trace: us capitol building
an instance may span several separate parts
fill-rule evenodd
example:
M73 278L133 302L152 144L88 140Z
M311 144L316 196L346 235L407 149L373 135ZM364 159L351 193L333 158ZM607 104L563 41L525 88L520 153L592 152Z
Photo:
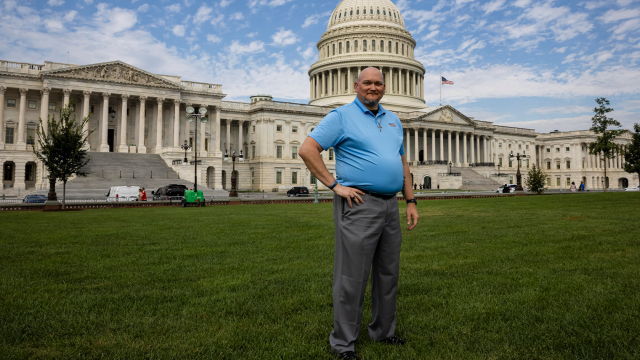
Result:
M403 124L406 151L414 182L428 188L457 189L496 189L500 183L515 183L516 161L510 161L510 153L527 153L521 165L524 177L532 163L541 166L548 176L548 188L569 188L570 182L585 182L587 189L603 188L603 162L588 154L587 145L597 137L589 130L563 132L539 133L531 129L500 126L465 115L451 106L430 106L424 102L423 86L425 69L414 57L416 42L406 28L401 14L390 0L343 0L332 13L327 29L317 44L320 59L309 68L309 105L274 101L270 95L253 95L249 103L223 101L225 96L222 85L181 80L181 76L153 74L120 61L81 65L46 62L40 65L0 60L0 161L2 165L3 193L9 195L47 188L46 173L32 151L38 120L59 114L61 107L71 103L76 118L90 116L89 128L94 131L89 139L90 151L158 155L185 180L193 181L193 167L179 164L185 153L180 146L186 141L194 146L195 124L186 121L186 106L207 107L210 121L205 124L198 123L198 157L203 163L198 168L199 183L210 189L230 189L231 162L223 162L223 153L242 150L246 161L236 164L239 190L280 191L296 186L313 187L315 180L296 153L307 136L329 111L336 107L352 102L355 97L354 83L362 69L372 66L382 70L388 88L381 105L397 113ZM625 158L618 156L607 164L610 187L638 186L638 177L621 170ZM335 172L335 154L331 149L322 156L330 172ZM622 145L629 144L631 136L628 131L616 140ZM187 155L193 160L195 148Z

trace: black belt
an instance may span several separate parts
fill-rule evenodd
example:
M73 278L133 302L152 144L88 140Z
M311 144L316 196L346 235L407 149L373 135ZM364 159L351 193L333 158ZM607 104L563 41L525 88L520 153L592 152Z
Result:
M375 193L373 193L367 190L362 189L357 187L352 187L359 190L363 192L367 195L387 200L394 198L396 196L395 194L391 195L387 195Z

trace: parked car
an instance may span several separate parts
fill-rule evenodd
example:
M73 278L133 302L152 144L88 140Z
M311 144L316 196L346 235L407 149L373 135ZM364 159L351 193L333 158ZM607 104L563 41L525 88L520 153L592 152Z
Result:
M116 187L111 187L109 191L105 194L107 198L107 202L132 201L137 201L137 198L140 187L136 186L114 186Z
M287 192L287 196L290 197L296 197L300 196L302 197L309 196L309 191L307 187L294 187L288 191Z
M23 203L45 203L47 199L47 196L45 195L28 195L23 199Z
M504 188L507 187L509 188L509 192L512 193L516 191L517 185L515 184L506 184L504 185L503 185L494 192L499 193L505 193Z
M183 197L186 190L188 190L187 186L183 185L175 184L171 184L166 186L162 187L155 191L152 191L152 195L154 195L154 197L159 199L171 197Z
M631 187L625 188L625 191L640 191L640 190L639 186L634 186L636 187Z

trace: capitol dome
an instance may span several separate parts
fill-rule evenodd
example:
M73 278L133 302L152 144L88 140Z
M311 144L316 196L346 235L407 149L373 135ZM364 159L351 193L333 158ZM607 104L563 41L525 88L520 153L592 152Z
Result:
M337 6L331 15L326 31L317 44L320 59L309 68L310 84L310 104L322 106L339 106L352 102L355 97L354 86L360 71L367 67L376 67L383 73L386 85L386 93L380 103L388 109L398 111L413 111L425 108L423 84L425 70L421 63L414 58L415 41L407 30L401 13L390 0L343 0Z

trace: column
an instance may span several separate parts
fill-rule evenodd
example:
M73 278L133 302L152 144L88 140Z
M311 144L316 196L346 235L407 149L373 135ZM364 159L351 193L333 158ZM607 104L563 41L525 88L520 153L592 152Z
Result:
M121 106L120 133L120 144L118 148L118 152L123 153L128 153L129 150L127 140L127 132L128 122L127 109L127 105L129 94L121 94ZM89 103L89 96L85 95L85 103Z
M337 69L338 73L338 79L337 83L338 85L337 94L340 95L342 94L343 88L342 81L342 77L341 68L339 68Z
M427 143L427 128L423 128L423 161L428 161L428 153L427 148L428 150Z
M64 97L63 98L63 107L65 107L69 105L70 99L70 95L72 90L70 89L64 89L63 92Z
M321 96L324 97L326 93L325 81L323 80L325 79L324 70L321 74L321 87L320 85L321 91ZM232 155L230 154L229 154L230 156Z
M191 124L188 122L187 117L188 113L187 115L186 110L183 115L184 115L184 118L183 118L185 126L183 127L185 128L184 133L184 138L190 146L192 142L190 142L191 136ZM185 103L186 107L189 107L193 105L190 103ZM196 149L189 149L193 151Z
M406 144L407 146L405 147L407 156L407 161L412 161L411 158L411 141L410 143L411 138L410 133L411 129L407 127L406 132Z
M101 122L100 126L101 132L100 131L101 139L100 152L109 152L109 148L107 136L108 132L109 114L109 98L111 94L107 92L102 93L103 98L102 115Z
M335 90L334 81L333 70L331 70L329 71L330 81L330 86L331 86L329 91L329 95L334 95Z
M157 106L157 114L155 130L156 131L155 138L155 146L154 153L159 154L162 152L163 143L162 139L163 125L163 106L164 98L156 98Z
M0 86L0 150L4 149L4 145L5 137L4 132L5 130L4 119L5 97L6 87L2 86Z
M441 130L439 131L440 137L440 147L439 160L443 161L444 159L444 137L443 130Z
M208 152L205 150L206 128L206 123L202 123L199 118L198 120L197 118L198 123L195 125L200 127L199 132L199 154L197 154L203 158L208 156ZM199 106L203 107L208 110L208 106L202 104ZM203 170L207 170L205 169L203 168Z
M214 143L214 149L215 153L214 156L220 156L220 151L221 123L221 107L217 106L215 110L215 120L216 124L215 127L216 131Z
M415 127L414 130L415 135L414 136L414 143L415 141L414 148L415 149L414 156L414 161L416 161L416 166L419 159L419 128Z
M459 144L460 133L458 132L456 132L456 143L455 160L454 162L455 166L460 166L460 142Z
M92 92L90 91L85 91L87 90L83 91L83 119L89 117L90 115L90 97ZM89 126L89 122L88 122L84 125L83 130L83 132L87 134L90 131ZM89 137L88 139L87 137L87 149L90 149ZM126 114L126 109L125 111L125 116Z
M404 83L402 73L402 69L399 69L399 92L397 92L401 95L404 95Z
M180 104L181 100L179 99L173 99L174 108L173 131L173 141L172 146L174 147L173 151L177 151L177 148L180 146L179 141L179 134L180 128L179 124L180 108Z
M448 156L447 160L453 163L452 158L452 150L451 141L452 143L451 130L447 131L448 137L447 135L448 143Z
M432 145L432 161L436 161L437 160L436 153L436 145L435 147L436 142L435 133L435 129L431 129Z
M227 119L226 122L226 142L227 146L226 147L227 153L230 157L232 155L231 151L230 142L231 138L230 136L230 132L231 124L232 120Z
M243 127L244 121L240 120L239 122L238 120L239 126L239 144L238 146L239 150L243 150L244 149L243 142ZM244 155L246 159L247 154L244 154ZM289 143L288 141L287 146L289 146L290 142ZM289 130L288 134L292 133ZM239 156L239 151L238 154ZM284 153L283 156L284 158Z
M20 88L20 104L19 111L18 130L16 148L18 150L26 150L25 133L25 124L26 104L27 100L26 99L26 95L29 89L24 88ZM0 106L4 107L5 105L4 103Z
M474 144L474 139L475 135L472 133L470 133L469 136L469 163L471 164L475 163Z
M48 111L49 97L51 88L45 87L41 90L41 109L40 118L42 121L42 132L46 135L48 131ZM0 104L1 107L4 107L4 100ZM0 136L2 132L0 129ZM4 140L3 138L0 142Z
M349 67L348 70L347 87L347 93L350 94L352 93L352 87L351 83L352 83L351 79L352 79L351 71L351 67Z
M140 104L140 109L137 130L137 153L146 153L146 147L144 144L145 118L146 104L147 96L140 96L139 100Z
M489 149L488 144L488 140L486 136L483 136L484 142L484 150L483 152L484 160L483 162L487 163L491 162L489 160L489 155L488 153Z

